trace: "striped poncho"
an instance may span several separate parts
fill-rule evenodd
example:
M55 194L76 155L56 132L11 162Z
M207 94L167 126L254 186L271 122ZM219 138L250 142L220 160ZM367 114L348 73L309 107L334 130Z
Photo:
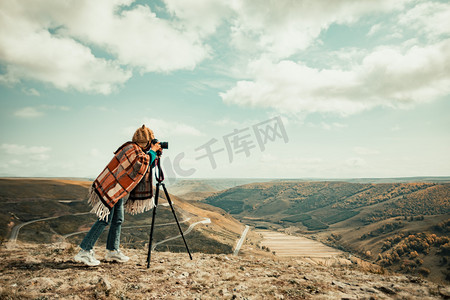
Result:
M90 189L88 202L92 207L91 212L95 213L101 220L107 220L111 210L118 201L120 199L129 195L128 199L124 206L126 212L133 214L141 213L151 209L154 205L150 160L150 156L146 153L136 144L132 142L127 142L116 151L114 157L96 179Z

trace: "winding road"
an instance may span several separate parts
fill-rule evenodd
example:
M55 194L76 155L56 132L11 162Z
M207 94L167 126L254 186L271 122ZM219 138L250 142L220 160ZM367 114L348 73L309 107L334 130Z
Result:
M10 239L9 237L8 243L9 243L13 244L17 242L17 239L20 229L25 226L36 222L44 221L48 220L55 219L66 216L72 216L90 214L90 212L86 212L84 213L79 213L68 215L58 216L45 218L39 219L34 220L30 221L14 226L11 232Z
M185 236L190 233L195 226L199 224L210 224L211 222L211 220L209 218L205 218L204 220L191 224L187 230L183 232L183 236L184 234ZM153 245L151 250L153 251L156 247L156 246L181 237L181 234L174 237L169 238L165 240L158 242Z
M84 213L79 213L59 216L43 218L30 221L17 225L12 228L10 237L8 241L9 245L14 245L17 241L18 236L21 229L25 226L33 223L55 219L62 217L69 216L73 216L91 214L90 212L82 212ZM247 234L249 230L249 226L246 226L244 230L240 239L237 244L233 254L236 256L245 240ZM204 218L203 220L190 224L187 230L183 232L183 235L188 235L194 228L194 227L200 224L210 224L211 222L210 218ZM160 241L156 243L152 246L152 251L158 246L169 241L182 237L180 233L179 235ZM83 230L85 231L80 231L62 235L63 240L67 238L75 235L82 234L88 232L88 230ZM140 228L151 227L150 223L149 225L143 225L123 226L122 229L133 228ZM170 223L158 224L154 227L158 227L177 224L175 221ZM179 222L180 224L188 222L192 219L190 217ZM164 206L168 206L168 204L160 204Z
M70 215L62 215L64 216L59 216L43 218L30 221L14 226L11 232L10 237L8 241L9 244L16 244L17 240L20 229L27 225L37 222L50 220L66 216L72 216ZM210 224L211 222L210 218L206 218L202 220L194 223L189 226L187 230L182 233L185 235L189 234L193 229L193 228L199 224ZM175 239L181 237L181 233L180 235L166 239L157 243L152 246L152 251L159 245ZM88 230L82 231L74 232L69 234L63 235L63 239L79 234L86 233ZM131 228L140 228L151 227L151 223L150 225L141 225L127 226L123 226L122 229ZM177 222L170 222L172 223L156 224L155 227L160 227L164 226L173 225ZM190 217L179 222L180 224L188 222L192 219ZM72 214L73 216L80 215L90 214L90 212L86 212L84 213L80 213Z
M240 249L245 240L245 239L250 227L247 225L246 225L244 230L242 234L240 239L237 244L235 250L233 254L235 256L237 256Z
M151 227L151 224L147 225L140 225L126 226L122 226L122 229L135 228L140 228ZM74 232L69 234L63 235L63 237L64 239L75 235L85 233L89 231L90 230L84 230L86 231L82 231ZM176 222L170 222L172 223L156 224L155 223L155 227L159 227L176 224ZM184 220L179 222L180 224L183 223L187 222L192 218L188 218Z

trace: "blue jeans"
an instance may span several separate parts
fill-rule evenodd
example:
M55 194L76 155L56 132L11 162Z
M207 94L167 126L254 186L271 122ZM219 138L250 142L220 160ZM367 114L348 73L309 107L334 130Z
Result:
M123 205L124 197L117 202L111 210L107 221L101 220L97 220L93 225L81 243L80 246L82 249L88 251L92 249L100 236L103 232L107 225L111 224L110 225L107 241L106 248L111 251L119 249L120 241L121 226L124 220L124 210Z

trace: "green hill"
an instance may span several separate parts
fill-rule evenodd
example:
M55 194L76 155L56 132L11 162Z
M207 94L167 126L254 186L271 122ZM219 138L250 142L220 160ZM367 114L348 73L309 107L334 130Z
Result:
M35 179L9 179L1 178L0 183L0 203L2 207L0 214L0 241L5 241L9 236L13 227L30 221L47 218L51 219L31 223L20 229L18 240L24 242L49 243L62 240L65 235L70 235L65 240L78 244L84 236L83 232L89 229L96 219L96 215L88 213L90 209L87 203L88 188L93 183L84 181ZM218 253L231 253L233 245L239 235L234 231L214 224L195 227L186 238L191 252ZM148 241L152 215L150 211L142 214L134 215L126 214L122 232L122 246L130 248L143 248ZM169 207L159 206L157 211L156 226L154 236L155 242L179 235L179 231ZM190 223L203 220L205 215L200 208L193 207L177 197L173 196L172 200L175 204L179 221L190 218L190 222L181 222L182 229L186 230ZM182 239L176 239L158 246L156 250L173 251L186 251ZM101 237L99 243L105 243L107 235L107 229ZM220 213L206 212L211 215L220 215ZM230 224L239 222L231 219Z
M359 214L362 208L380 203L384 204L363 221L369 222L384 218L407 215L429 215L444 214L449 212L448 192L450 184L420 183L400 183L372 184L337 182L290 182L278 182L251 184L232 188L215 194L205 199L206 203L219 207L237 217L246 217L259 218L276 223L283 222L292 222L298 219L297 223L302 223L310 230L320 229L315 227L317 223L329 225L344 221ZM307 213L311 218L301 217Z
M259 228L295 231L299 234L308 235L321 241L378 263L393 270L429 276L437 280L450 280L449 259L448 224L450 217L450 183L355 183L331 181L327 182L308 182L292 181L250 184L229 189L206 198L205 202L223 209L247 224ZM390 238L393 242L388 247L383 243Z

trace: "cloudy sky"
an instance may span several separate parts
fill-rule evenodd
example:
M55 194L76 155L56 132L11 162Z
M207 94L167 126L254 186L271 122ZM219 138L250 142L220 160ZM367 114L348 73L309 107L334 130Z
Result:
M339 0L334 1L304 0L161 0L157 1L109 0L11 0L0 2L0 176L96 177L111 158L118 146L130 139L135 129L143 124L153 129L160 140L170 142L162 160L167 176L192 177L345 178L356 177L450 176L450 2L444 1L399 0Z

